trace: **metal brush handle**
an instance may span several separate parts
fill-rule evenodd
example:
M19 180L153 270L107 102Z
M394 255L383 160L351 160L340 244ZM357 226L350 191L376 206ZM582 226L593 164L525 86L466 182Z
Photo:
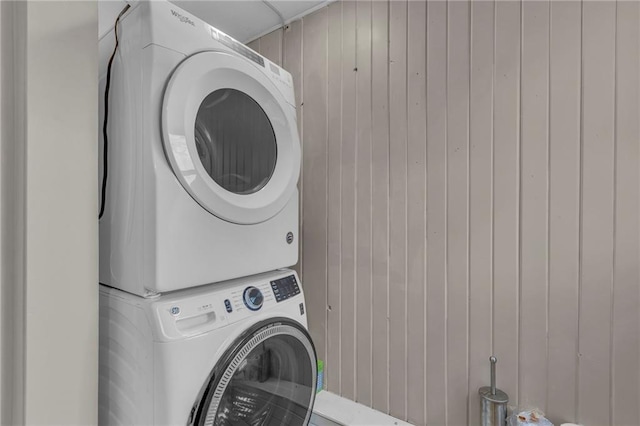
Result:
M490 368L491 374L491 393L492 395L496 395L496 367L497 359L494 355L489 358L491 365L491 370Z

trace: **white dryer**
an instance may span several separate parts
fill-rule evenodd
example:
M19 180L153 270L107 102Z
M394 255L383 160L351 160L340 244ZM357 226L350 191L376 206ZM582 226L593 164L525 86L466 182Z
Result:
M317 373L317 362L314 346L308 333L303 294L295 272L288 269L224 283L184 290L153 298L142 298L102 285L100 292L99 425L215 425L294 426L308 424L315 397Z
M100 221L100 282L143 296L206 284L294 265L298 257L298 197L297 184L300 168L300 148L291 75L275 64L218 30L166 1L135 2L117 24L119 43L112 63L107 108L105 104L107 64L116 44L113 30L100 40L101 59L100 122L102 127L107 110L107 149L101 160L101 173L107 172L103 215ZM100 153L104 153L104 139L101 134Z

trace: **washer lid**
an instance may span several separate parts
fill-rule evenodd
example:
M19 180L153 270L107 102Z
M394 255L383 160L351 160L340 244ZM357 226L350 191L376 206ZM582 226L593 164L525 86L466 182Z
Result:
M193 55L180 64L171 76L165 92L162 113L162 129L165 151L174 173L183 186L202 207L222 219L239 224L252 224L266 221L275 215L285 206L295 190L300 170L300 144L294 115L284 97L271 80L254 64L236 55L218 51L208 51Z
M246 425L275 426L303 426L308 424L315 398L317 373L317 361L314 347L306 330L295 322L282 318L275 318L258 324L250 329L225 353L212 372L201 392L188 420L188 425L207 426Z

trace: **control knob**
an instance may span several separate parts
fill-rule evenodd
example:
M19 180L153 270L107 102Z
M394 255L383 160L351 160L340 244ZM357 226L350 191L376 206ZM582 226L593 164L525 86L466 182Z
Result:
M245 289L243 297L244 302L248 309L255 311L259 310L262 307L264 299L262 292L256 287L250 286Z

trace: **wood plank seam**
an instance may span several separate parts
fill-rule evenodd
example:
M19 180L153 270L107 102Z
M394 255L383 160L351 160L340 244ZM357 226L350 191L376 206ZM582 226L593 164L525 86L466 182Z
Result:
M615 1L614 43L614 53L613 94L614 98L613 105L614 109L613 116L613 187L612 208L613 212L612 219L612 224L613 234L611 275L610 304L609 367L609 423L613 426L615 417L614 406L614 364L615 360L614 355L614 320L615 298L616 268L616 258L617 252L616 248L617 220L617 179L618 139L617 131L618 83L617 51L618 45L618 1Z
M583 212L584 186L583 177L584 179L584 0L581 1L580 44L580 122L579 183L579 240L578 245L579 249L578 274L578 333L576 341L576 387L575 392L576 396L575 419L579 423L580 401L580 360L581 356L580 351L580 346L582 307L582 288L583 250L583 231L584 227Z

